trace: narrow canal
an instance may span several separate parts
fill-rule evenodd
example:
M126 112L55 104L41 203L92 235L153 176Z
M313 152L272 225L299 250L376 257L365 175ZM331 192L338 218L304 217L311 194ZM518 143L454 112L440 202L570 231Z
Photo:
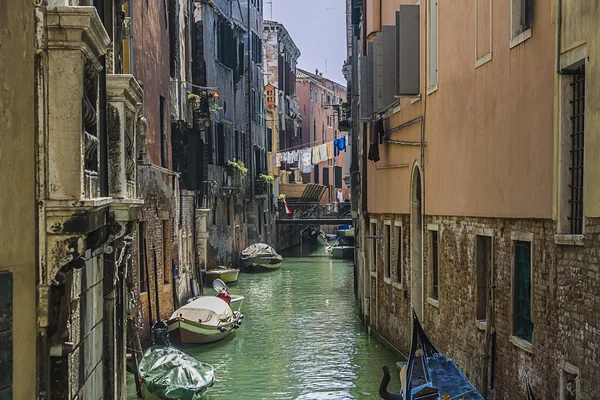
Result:
M358 318L357 305L353 291L353 267L350 261L332 259L326 255L324 247L310 247L304 246L284 255L284 261L280 270L261 274L240 274L238 283L231 286L231 293L245 295L242 311L245 317L243 324L236 333L223 341L206 345L182 348L199 360L212 364L215 368L215 384L208 392L207 399L248 400L277 399L376 399L381 375L381 366L387 364L393 372L396 359L381 345L366 335ZM391 389L398 391L398 375L392 378ZM130 398L135 399L133 382L130 378Z

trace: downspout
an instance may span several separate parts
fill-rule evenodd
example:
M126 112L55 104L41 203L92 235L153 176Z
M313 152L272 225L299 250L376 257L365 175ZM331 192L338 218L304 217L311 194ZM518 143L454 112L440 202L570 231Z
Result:
M134 31L133 2L132 0L128 0L128 6L130 21L129 49L130 57L129 65L130 67L130 74L135 76L134 61Z

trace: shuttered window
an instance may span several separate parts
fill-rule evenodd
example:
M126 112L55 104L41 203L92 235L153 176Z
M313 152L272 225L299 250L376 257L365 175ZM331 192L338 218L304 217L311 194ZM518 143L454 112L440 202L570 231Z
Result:
M12 399L13 371L13 278L12 273L6 272L0 272L0 399Z
M335 166L334 169L334 187L337 189L341 189L342 187L342 167L338 166Z
M396 95L413 97L420 93L420 38L419 5L401 5L400 10L396 14Z
M513 309L513 335L528 341L532 340L533 326L531 318L531 242L516 241L514 244L514 291L513 296L514 300Z
M330 184L329 168L325 167L323 169L323 177L322 184L325 186L329 186Z

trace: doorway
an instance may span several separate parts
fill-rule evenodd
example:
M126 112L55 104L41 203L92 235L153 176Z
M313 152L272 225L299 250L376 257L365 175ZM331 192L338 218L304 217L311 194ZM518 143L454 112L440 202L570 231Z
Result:
M421 176L419 166L414 166L411 187L411 213L410 217L411 223L411 298L412 305L420 321L423 321L423 257L422 234L423 229L422 224L422 197Z

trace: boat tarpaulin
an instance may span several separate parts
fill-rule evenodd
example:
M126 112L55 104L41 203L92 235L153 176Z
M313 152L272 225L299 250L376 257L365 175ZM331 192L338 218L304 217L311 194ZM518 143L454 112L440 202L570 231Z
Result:
M266 244L262 243L258 243L250 246L243 250L241 254L241 259L258 258L267 258L277 256L277 252L270 246Z
M214 369L212 365L200 362L192 357L173 347L159 346L153 346L145 352L139 366L139 372L146 390L156 397L163 399L192 399L201 398L209 387L213 386L214 380Z

